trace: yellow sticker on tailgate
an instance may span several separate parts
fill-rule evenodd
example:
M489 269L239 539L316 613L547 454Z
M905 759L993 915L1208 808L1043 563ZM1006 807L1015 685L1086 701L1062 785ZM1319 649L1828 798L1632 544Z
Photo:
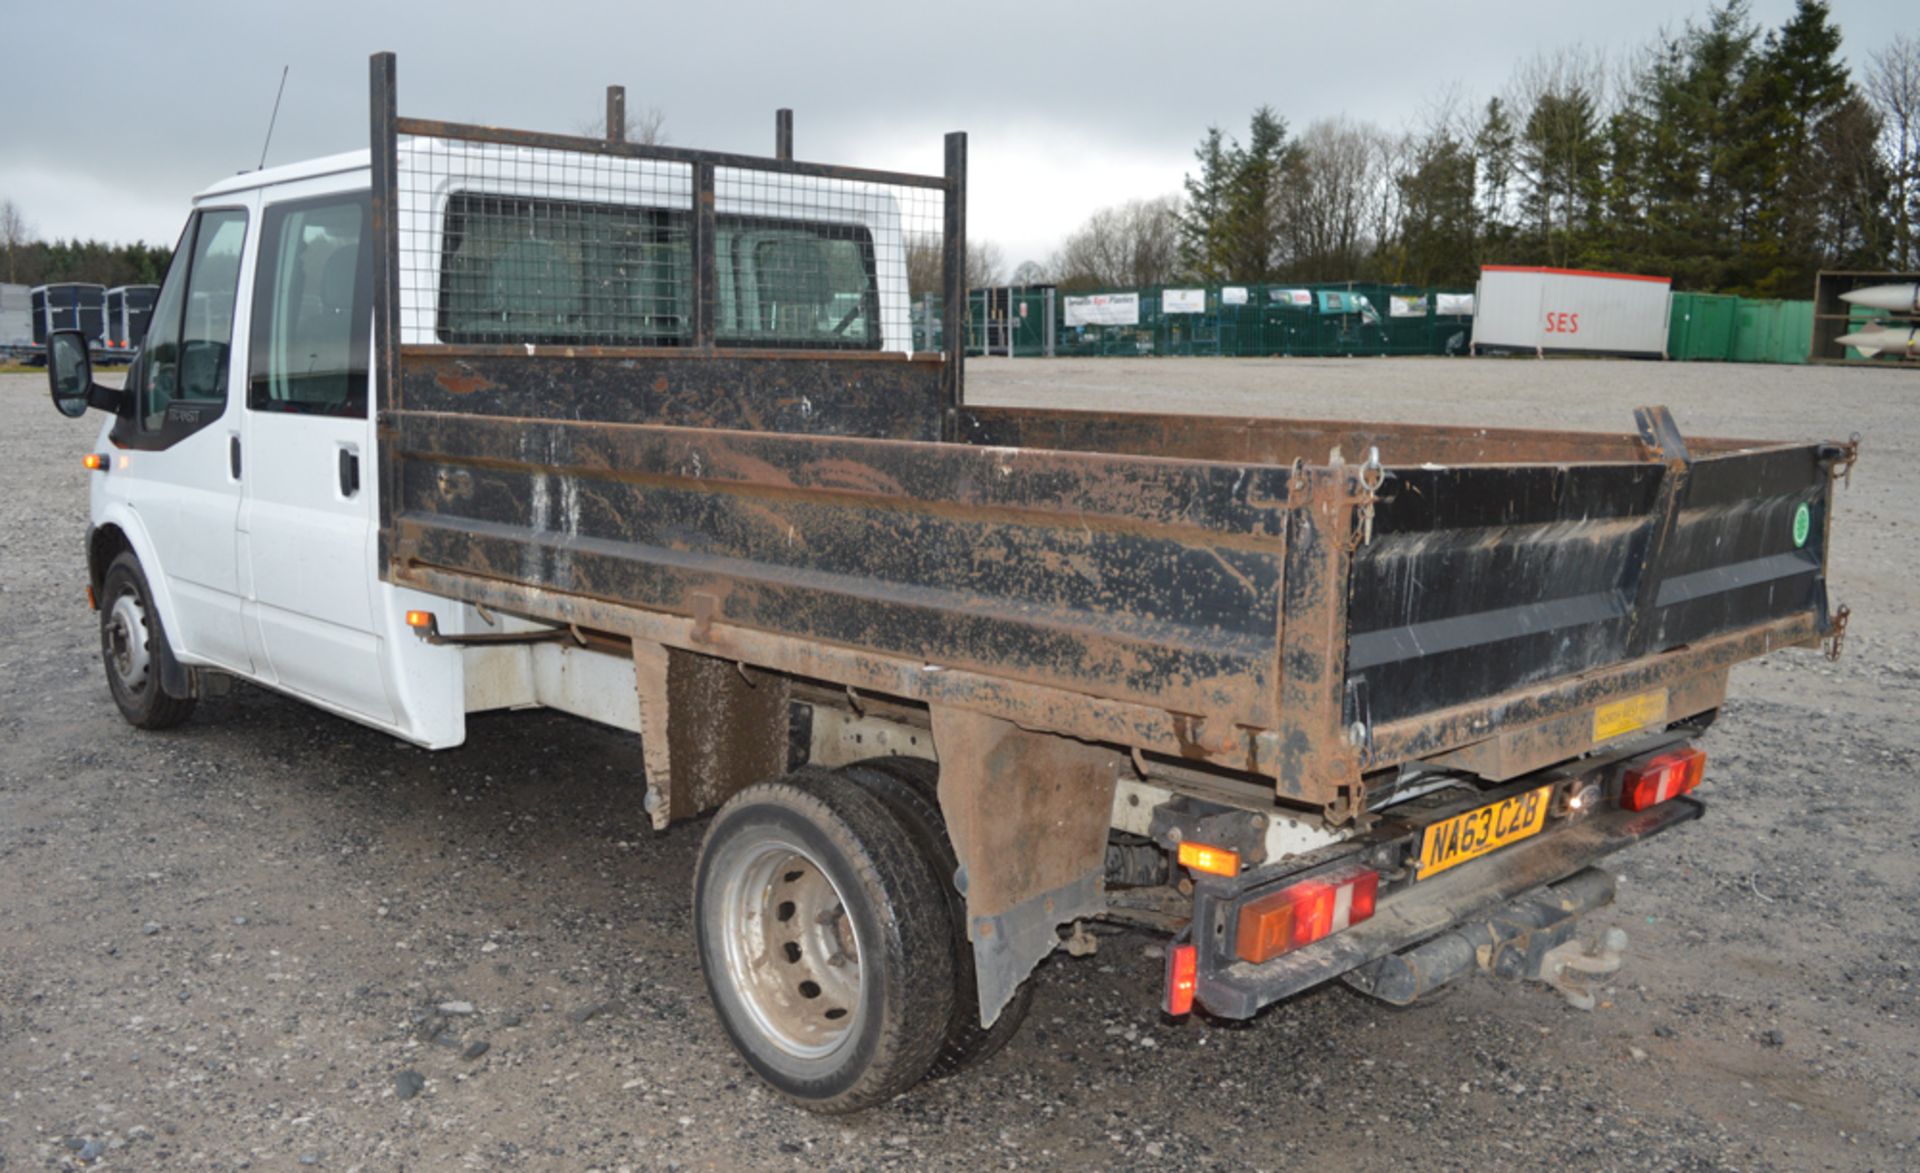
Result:
M1668 692L1665 688L1604 704L1595 710L1593 721L1593 741L1600 742L1656 724L1665 722L1668 711Z

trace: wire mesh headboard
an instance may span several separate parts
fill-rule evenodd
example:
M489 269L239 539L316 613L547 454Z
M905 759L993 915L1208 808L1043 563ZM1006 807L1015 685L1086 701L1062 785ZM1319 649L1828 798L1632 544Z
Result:
M884 358L941 348L942 433L949 436L962 393L966 136L947 136L945 175L936 176L794 161L787 112L780 119L781 157L768 158L622 141L614 95L608 98L613 137L597 139L401 117L395 111L395 58L377 53L371 68L372 212L381 247L375 290L378 403L392 409L401 353L434 346L461 353L501 353L751 358ZM929 321L935 295L945 317Z

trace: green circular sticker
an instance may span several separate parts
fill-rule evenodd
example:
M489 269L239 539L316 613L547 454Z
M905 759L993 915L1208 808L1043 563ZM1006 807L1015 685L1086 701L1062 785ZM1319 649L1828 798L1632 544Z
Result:
M1809 536L1811 527L1811 513L1810 506L1803 502L1798 507L1794 516L1792 533L1795 546L1799 548L1804 546Z

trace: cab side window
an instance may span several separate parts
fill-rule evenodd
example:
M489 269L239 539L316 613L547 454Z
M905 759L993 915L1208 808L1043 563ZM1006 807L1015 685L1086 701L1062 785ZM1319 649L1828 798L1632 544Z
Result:
M371 315L371 245L369 196L359 193L270 206L265 212L251 327L248 408L259 411L359 417L366 416Z
M235 208L200 212L190 224L171 263L149 327L138 388L138 409L142 431L157 432L167 429L170 404L177 401L222 402L225 398L238 275L246 229L246 213Z

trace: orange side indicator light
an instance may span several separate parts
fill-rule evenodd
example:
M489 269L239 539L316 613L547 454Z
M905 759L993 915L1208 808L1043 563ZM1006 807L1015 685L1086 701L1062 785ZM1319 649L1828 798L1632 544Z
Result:
M1178 847L1177 856L1179 865L1200 872L1229 877L1239 876L1241 860L1238 853L1229 849L1193 842L1181 842Z
M405 621L408 626L415 629L426 629L434 626L435 619L433 613L423 610L407 610L405 617Z
M108 471L110 463L107 457L98 453L88 453L83 456L83 466L92 471Z

